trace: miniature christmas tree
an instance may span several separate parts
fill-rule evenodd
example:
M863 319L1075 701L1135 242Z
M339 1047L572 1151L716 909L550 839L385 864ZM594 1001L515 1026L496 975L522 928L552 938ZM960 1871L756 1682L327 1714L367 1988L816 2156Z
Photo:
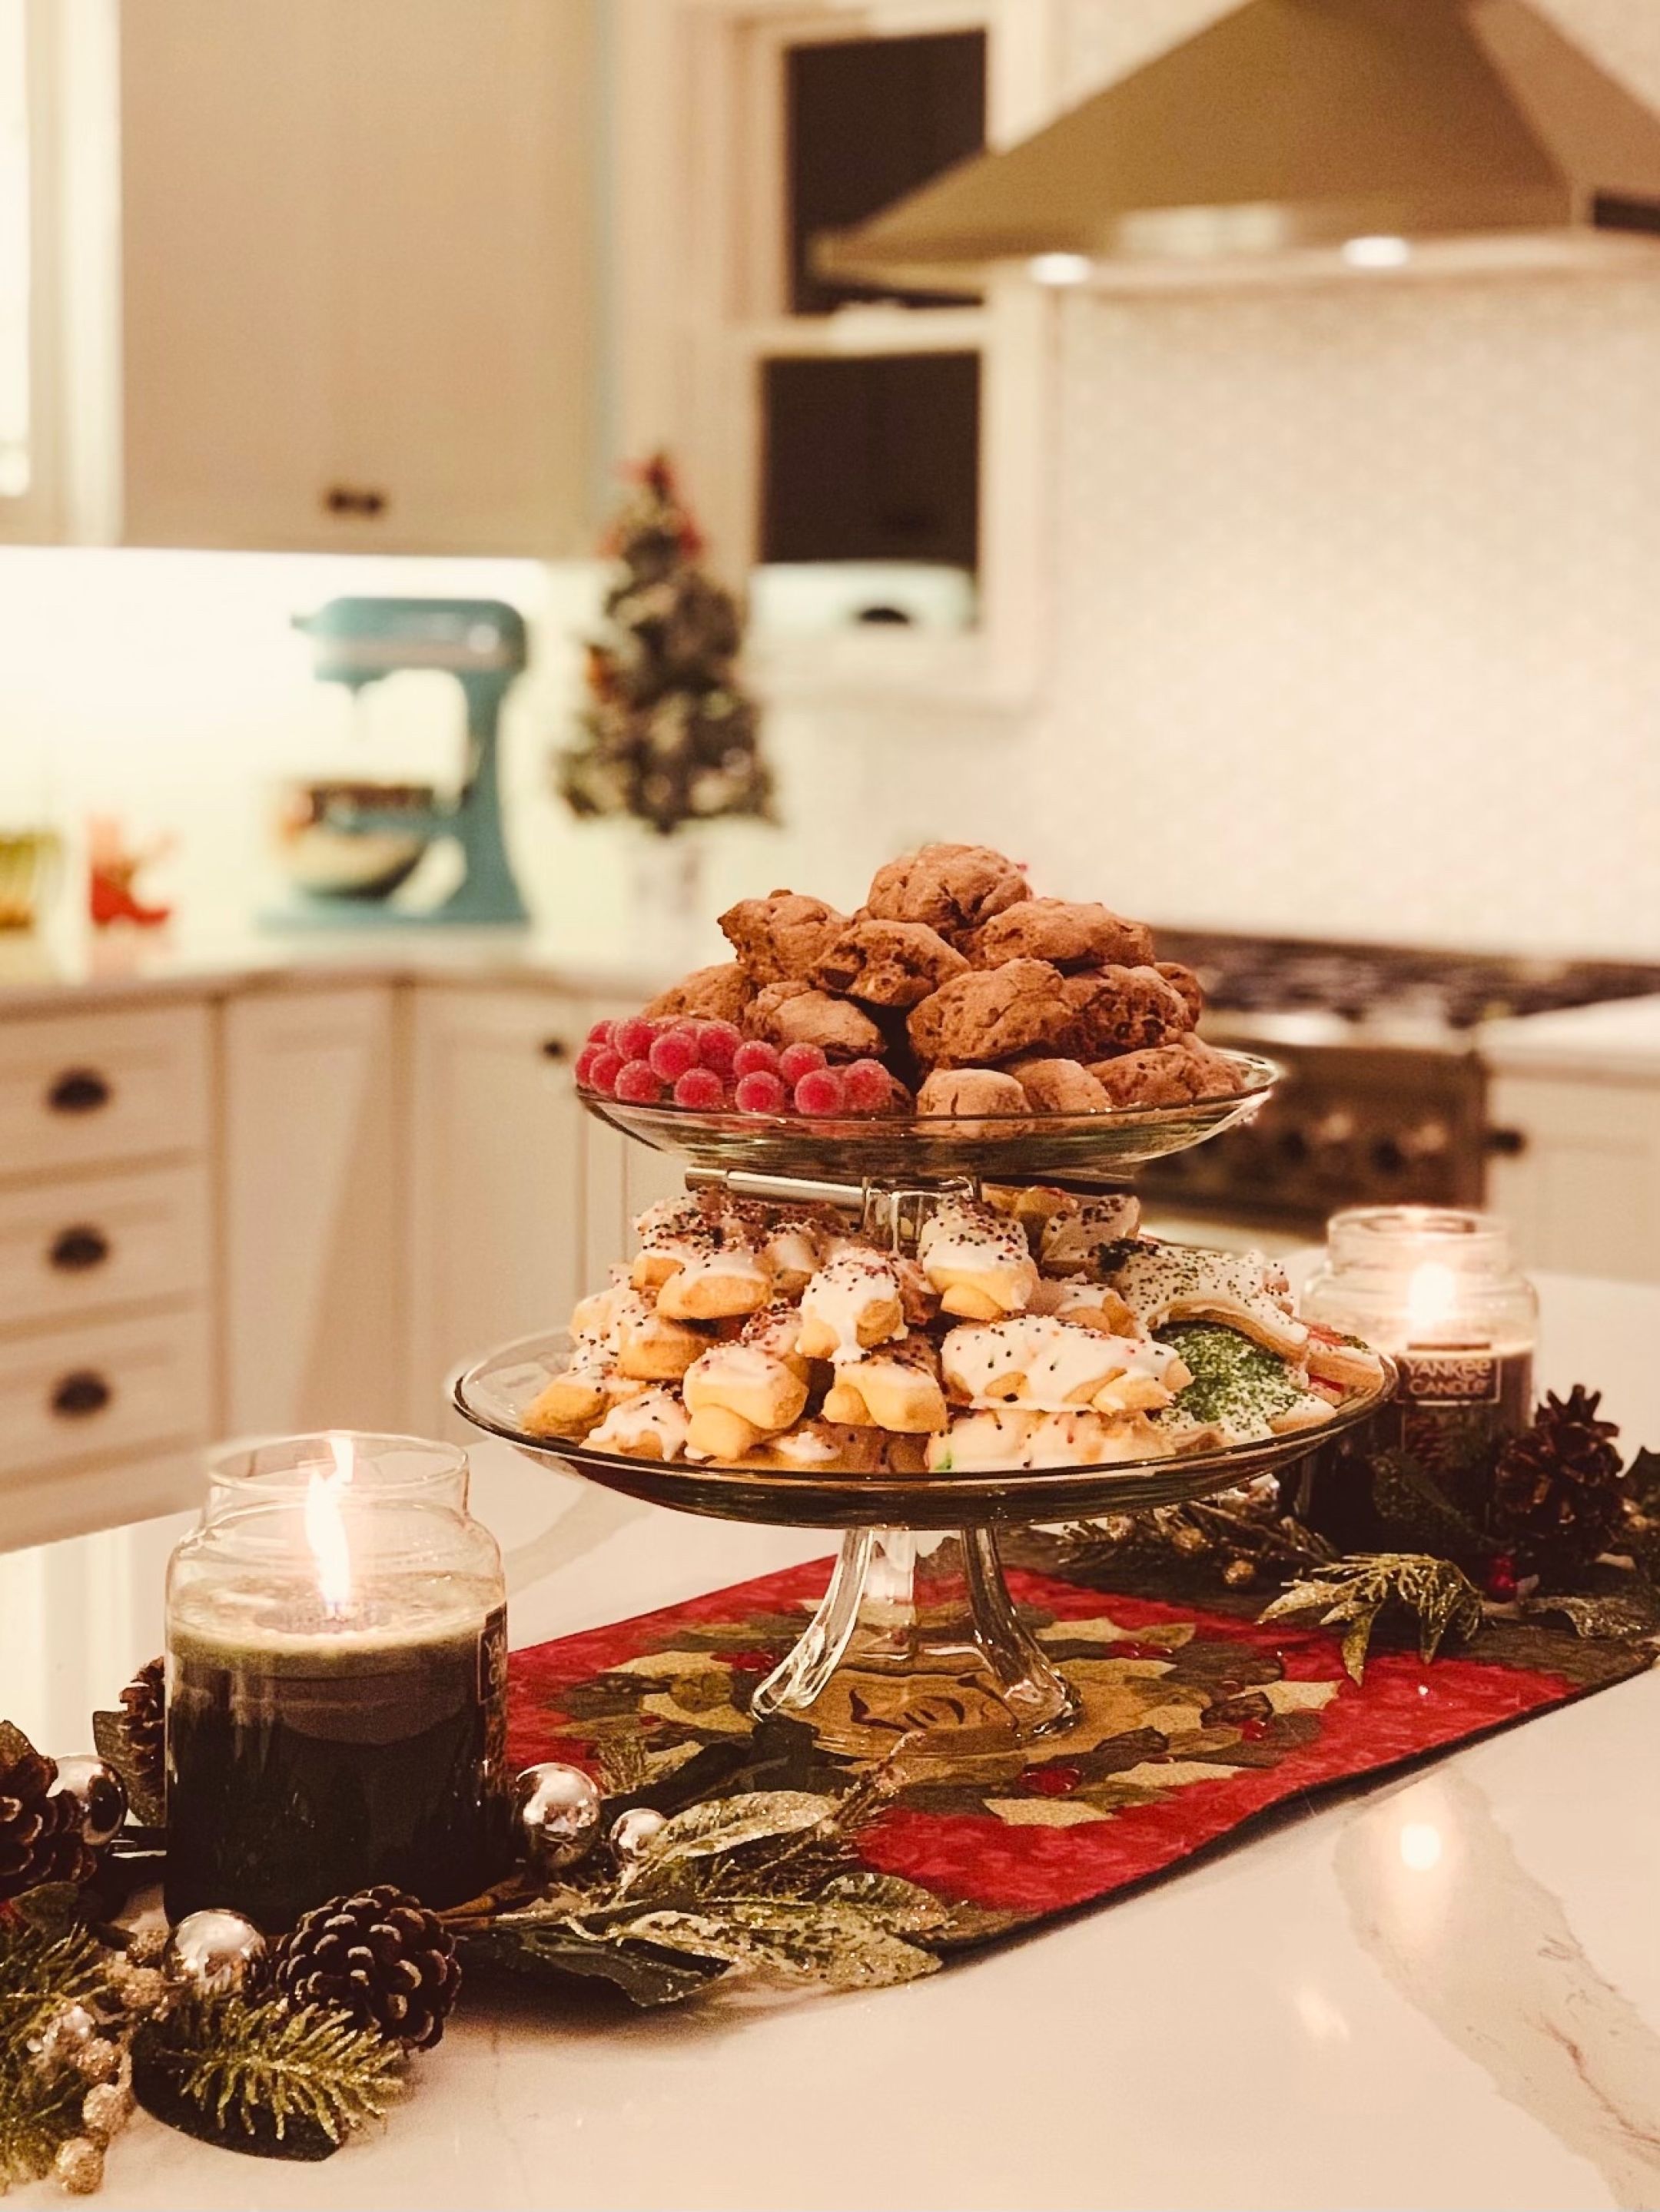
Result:
M623 570L605 599L610 634L589 645L582 739L556 757L560 792L579 817L632 816L666 836L691 822L734 816L771 818L771 778L759 750L757 708L738 686L733 668L742 637L736 601L697 565L702 538L678 495L671 463L660 453L640 468L608 541Z

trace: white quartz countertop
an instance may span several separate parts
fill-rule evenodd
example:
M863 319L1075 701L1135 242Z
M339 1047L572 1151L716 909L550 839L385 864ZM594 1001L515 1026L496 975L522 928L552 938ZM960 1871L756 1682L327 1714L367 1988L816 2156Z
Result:
M901 1990L836 1998L727 2002L631 2018L520 1995L465 2002L441 2049L418 2063L408 2106L320 2167L245 2160L194 2143L140 2116L112 2151L102 2203L119 2208L886 2208L952 2212L972 2207L1594 2208L1660 2206L1659 1677L1651 1674L1386 1784L1317 1805L1185 1873ZM476 1453L476 1503L508 1552L515 1644L574 1632L827 1550L826 1539L674 1516L545 1473L492 1445ZM0 1559L0 1708L51 1749L82 1748L88 1711L159 1645L161 1563L184 1522L174 1518ZM1544 1283L1544 1382L1599 1382L1630 1445L1660 1437L1660 1290L1558 1279ZM45 2185L18 2202L62 2203Z
M1478 1047L1486 1063L1498 1072L1540 1074L1568 1073L1612 1080L1660 1080L1660 996L1646 996L1490 1024L1481 1031Z
M483 986L550 986L584 995L641 1002L696 964L720 957L700 927L690 930L685 945L608 945L591 937L508 928L459 930L438 927L364 927L345 932L316 930L195 938L167 931L123 931L62 939L0 933L0 1019L9 1014L64 1012L85 1006L221 995L251 988L297 982L451 981Z

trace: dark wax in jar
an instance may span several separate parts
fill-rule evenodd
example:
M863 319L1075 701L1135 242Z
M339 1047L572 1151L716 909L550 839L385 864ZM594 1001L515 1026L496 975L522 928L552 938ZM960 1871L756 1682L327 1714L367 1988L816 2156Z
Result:
M204 1907L231 1907L268 1930L288 1929L306 1909L368 1885L390 1881L436 1909L477 1895L504 1872L510 1856L504 1755L505 1614L500 1610L471 1626L231 1640L175 1622L170 1633L167 1724L168 1831L165 1901L170 1919Z

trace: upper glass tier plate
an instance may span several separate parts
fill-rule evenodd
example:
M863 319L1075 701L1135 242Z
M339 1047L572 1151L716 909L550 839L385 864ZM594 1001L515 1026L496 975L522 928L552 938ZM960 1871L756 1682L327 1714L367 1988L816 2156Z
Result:
M1031 1182L1051 1176L1120 1180L1145 1163L1204 1142L1250 1115L1267 1098L1282 1072L1273 1061L1231 1050L1242 1087L1237 1093L1177 1106L1130 1107L1085 1115L1040 1114L964 1117L881 1115L856 1117L771 1116L729 1111L698 1111L666 1103L634 1106L586 1090L578 1092L591 1114L656 1149L680 1155L696 1166L809 1179L903 1178L921 1183L958 1175L994 1182Z
M1083 1467L909 1476L665 1462L604 1453L527 1431L522 1412L568 1362L571 1340L562 1333L522 1338L488 1355L457 1377L453 1402L473 1425L546 1464L562 1467L619 1492L694 1514L782 1526L939 1528L1053 1522L1204 1497L1295 1462L1368 1419L1393 1393L1395 1373L1388 1361L1378 1389L1350 1394L1329 1423L1255 1443L1187 1455Z

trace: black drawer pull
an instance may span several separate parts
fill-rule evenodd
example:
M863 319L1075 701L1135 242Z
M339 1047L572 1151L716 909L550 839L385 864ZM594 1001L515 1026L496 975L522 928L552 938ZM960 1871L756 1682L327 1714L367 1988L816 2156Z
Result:
M569 1056L569 1047L562 1039L550 1036L543 1041L540 1048L542 1055L550 1061L557 1062L566 1060Z
M1529 1139L1526 1132L1518 1128L1500 1127L1487 1129L1484 1138L1485 1149L1491 1155L1512 1158L1523 1155L1528 1150Z
M382 514L388 503L387 495L381 490L372 488L337 484L328 487L324 495L323 503L326 511L331 514L360 516L371 519Z
M62 1272L74 1273L88 1271L102 1264L110 1256L111 1244L102 1231L91 1224L77 1224L63 1230L52 1244L49 1255L51 1266Z
M96 1111L108 1103L113 1093L108 1079L94 1069L75 1068L64 1072L53 1083L47 1094L48 1108L56 1113L76 1115Z
M113 1389L103 1376L92 1370L77 1370L63 1377L54 1389L51 1401L52 1413L60 1419L76 1419L88 1417L106 1408L113 1396Z

